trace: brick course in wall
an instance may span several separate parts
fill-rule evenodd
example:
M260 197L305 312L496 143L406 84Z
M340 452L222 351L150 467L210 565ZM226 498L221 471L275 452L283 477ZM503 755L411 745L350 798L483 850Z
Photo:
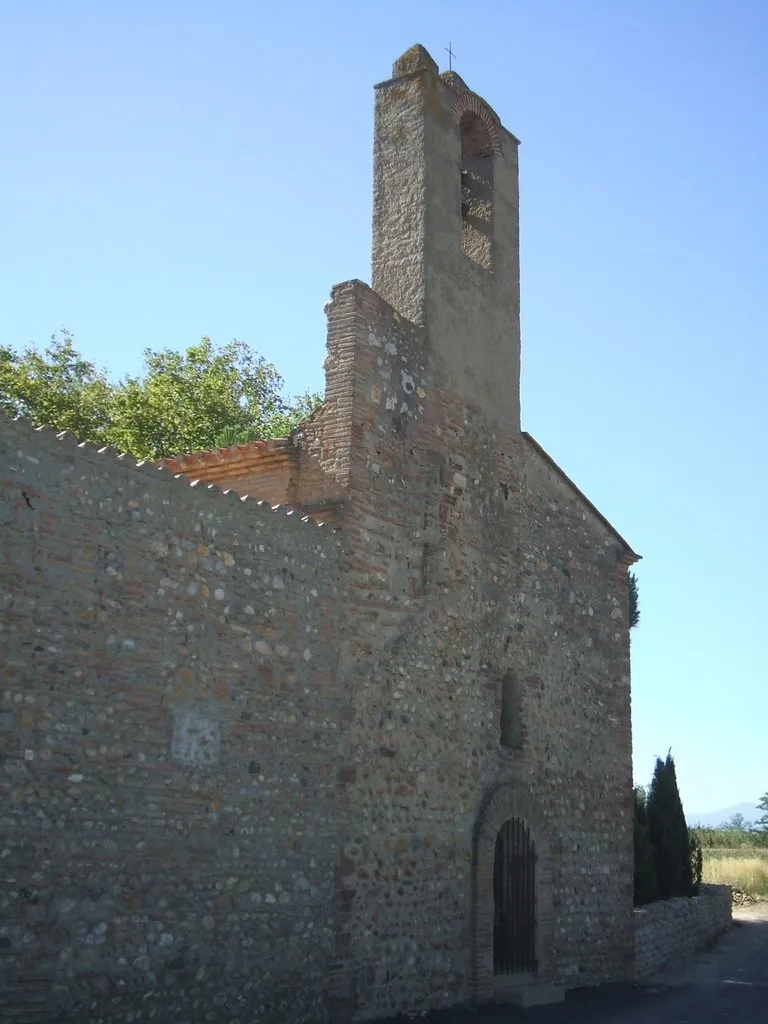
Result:
M335 286L329 303L325 402L292 438L142 465L18 423L0 423L2 546L2 851L5 883L0 926L4 1008L22 1021L71 1020L354 1021L494 996L494 850L500 827L512 816L524 822L535 844L536 963L528 983L570 986L633 977L632 810L627 567L638 557L518 423L517 141L499 126L495 156L494 279L461 253L459 126L454 109L485 109L463 83L437 77L432 60L418 47L406 54L377 98L374 267L381 293L356 280Z

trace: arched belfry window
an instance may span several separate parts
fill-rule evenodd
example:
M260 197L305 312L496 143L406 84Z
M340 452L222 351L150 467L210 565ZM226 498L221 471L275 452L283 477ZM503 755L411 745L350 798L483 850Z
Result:
M492 252L493 188L493 144L490 132L482 118L473 111L465 111L460 121L461 155L461 173L462 249L465 255L484 268L490 269Z
M514 672L508 670L504 675L502 681L502 692L500 732L500 742L503 747L518 749L522 747L523 734L522 729L522 717L521 696L519 682Z

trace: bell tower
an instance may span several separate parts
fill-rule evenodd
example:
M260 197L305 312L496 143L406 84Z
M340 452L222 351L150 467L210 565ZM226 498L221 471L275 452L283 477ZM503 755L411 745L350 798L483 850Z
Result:
M426 329L434 378L442 390L512 431L520 431L520 330L518 140L504 128L492 108L451 71L442 74L427 51L420 44L406 51L394 64L392 78L376 86L374 158L374 192L372 286L403 316Z

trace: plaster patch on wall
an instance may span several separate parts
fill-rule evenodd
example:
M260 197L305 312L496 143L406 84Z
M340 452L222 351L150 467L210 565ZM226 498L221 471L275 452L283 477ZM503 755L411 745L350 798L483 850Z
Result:
M174 711L171 744L171 758L176 762L201 768L213 767L219 763L221 743L221 727L219 721L199 709L185 708Z

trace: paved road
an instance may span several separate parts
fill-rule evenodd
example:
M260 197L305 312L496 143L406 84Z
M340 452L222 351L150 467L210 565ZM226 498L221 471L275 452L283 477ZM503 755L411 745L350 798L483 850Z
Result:
M564 1004L520 1010L504 1006L492 1006L477 1010L466 1008L396 1018L398 1024L416 1020L431 1024L534 1024L719 1024L724 1021L734 1024L768 1024L768 907L764 904L758 908L740 909L734 913L734 926L714 947L698 957L690 967L676 972L659 974L640 985L613 985L568 993Z

